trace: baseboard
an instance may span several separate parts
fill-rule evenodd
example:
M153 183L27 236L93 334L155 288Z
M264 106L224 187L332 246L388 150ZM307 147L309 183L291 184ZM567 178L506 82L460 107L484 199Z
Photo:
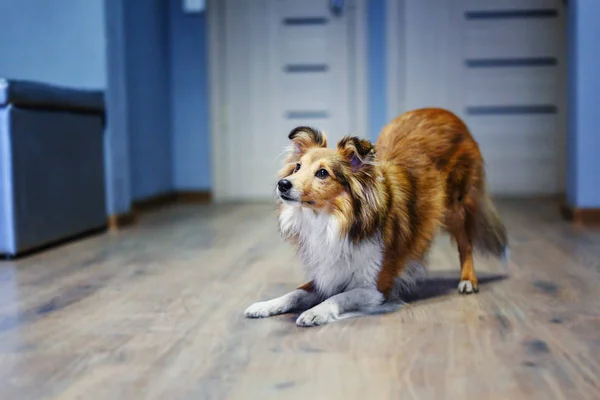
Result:
M140 200L135 201L133 204L133 209L137 212L145 212L179 203L184 204L206 204L211 202L212 198L211 192L207 191L175 191L161 194Z
M174 191L153 196L143 199L134 201L132 208L137 212L142 212L151 211L175 203L177 200L177 195Z
M118 230L135 224L139 218L140 214L152 211L175 204L206 204L212 202L212 193L208 191L177 191L173 192L169 192L150 197L133 202L132 211L122 214L108 216L108 226L110 230Z
M209 191L177 191L175 194L176 202L180 203L189 204L206 204L212 202L212 193Z
M578 225L587 225L585 226L593 225L595 226L600 225L600 208L579 208L570 206L566 203L562 203L560 209L561 207L561 213L564 218Z
M121 214L111 215L108 218L108 230L118 230L132 225L136 223L138 218L137 214L133 211Z

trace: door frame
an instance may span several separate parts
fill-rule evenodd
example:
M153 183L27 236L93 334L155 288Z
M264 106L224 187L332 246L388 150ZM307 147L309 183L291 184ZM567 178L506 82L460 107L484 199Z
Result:
M227 112L224 93L223 55L224 33L223 15L224 9L224 2L219 0L207 0L206 4L207 28L207 40L209 63L209 85L211 156L212 197L215 202L227 201L223 186L225 169L220 168L219 156L225 149L221 133L227 129ZM356 78L350 92L354 94L354 101L350 103L353 109L350 114L354 114L356 125L352 132L346 133L366 136L368 132L368 76L367 43L367 0L349 0L346 7L351 7L355 9L355 26L351 39L351 67Z
M385 0L385 17L386 65L386 105L387 103L386 118L388 121L405 111L405 97L406 55L405 18L405 0ZM393 87L396 90L388 90Z

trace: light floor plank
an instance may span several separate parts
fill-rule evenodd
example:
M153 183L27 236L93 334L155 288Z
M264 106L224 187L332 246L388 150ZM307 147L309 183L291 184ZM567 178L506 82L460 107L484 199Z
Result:
M14 263L0 263L0 399L470 399L599 399L600 391L600 230L577 229L560 220L557 205L551 202L517 201L499 203L508 228L512 247L509 279L504 279L500 263L480 259L475 262L482 286L479 295L458 296L459 257L446 238L439 238L430 259L430 273L405 308L393 314L349 319L316 328L297 328L292 315L259 320L244 320L242 312L252 302L282 294L303 282L302 271L290 248L279 239L272 205L180 206L148 215L139 226L123 232L105 234L45 252Z

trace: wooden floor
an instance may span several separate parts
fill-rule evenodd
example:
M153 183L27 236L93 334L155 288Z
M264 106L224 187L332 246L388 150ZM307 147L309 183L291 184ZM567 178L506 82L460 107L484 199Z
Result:
M61 247L14 263L0 263L0 399L10 399L414 399L600 399L600 230L578 230L559 220L557 203L531 201L499 204L510 233L512 256L509 279L504 279L500 263L480 261L476 265L481 281L480 294L460 297L456 290L459 274L458 257L445 238L440 239L431 257L430 273L406 307L394 314L348 319L317 328L297 328L292 315L260 320L243 319L243 310L251 303L283 294L303 282L302 271L290 248L280 241L271 205L215 206L182 206L147 215L137 227L118 233L110 233Z

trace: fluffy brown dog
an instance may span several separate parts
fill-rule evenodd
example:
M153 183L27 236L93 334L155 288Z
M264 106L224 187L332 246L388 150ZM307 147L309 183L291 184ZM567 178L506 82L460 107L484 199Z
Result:
M319 325L335 320L350 312L373 312L384 308L384 304L393 298L411 266L422 266L434 237L440 229L448 232L457 244L461 268L461 277L457 291L467 294L479 291L473 263L473 250L500 258L507 255L507 237L505 229L486 190L483 160L477 144L464 123L448 110L429 108L410 111L400 116L384 127L375 146L357 137L344 137L334 149L327 148L325 134L308 127L298 127L289 134L292 145L276 188L279 223L282 236L294 245L307 270L309 281L296 290L278 298L253 304L246 311L246 317L264 317L296 310L306 310L296 319L299 326Z

